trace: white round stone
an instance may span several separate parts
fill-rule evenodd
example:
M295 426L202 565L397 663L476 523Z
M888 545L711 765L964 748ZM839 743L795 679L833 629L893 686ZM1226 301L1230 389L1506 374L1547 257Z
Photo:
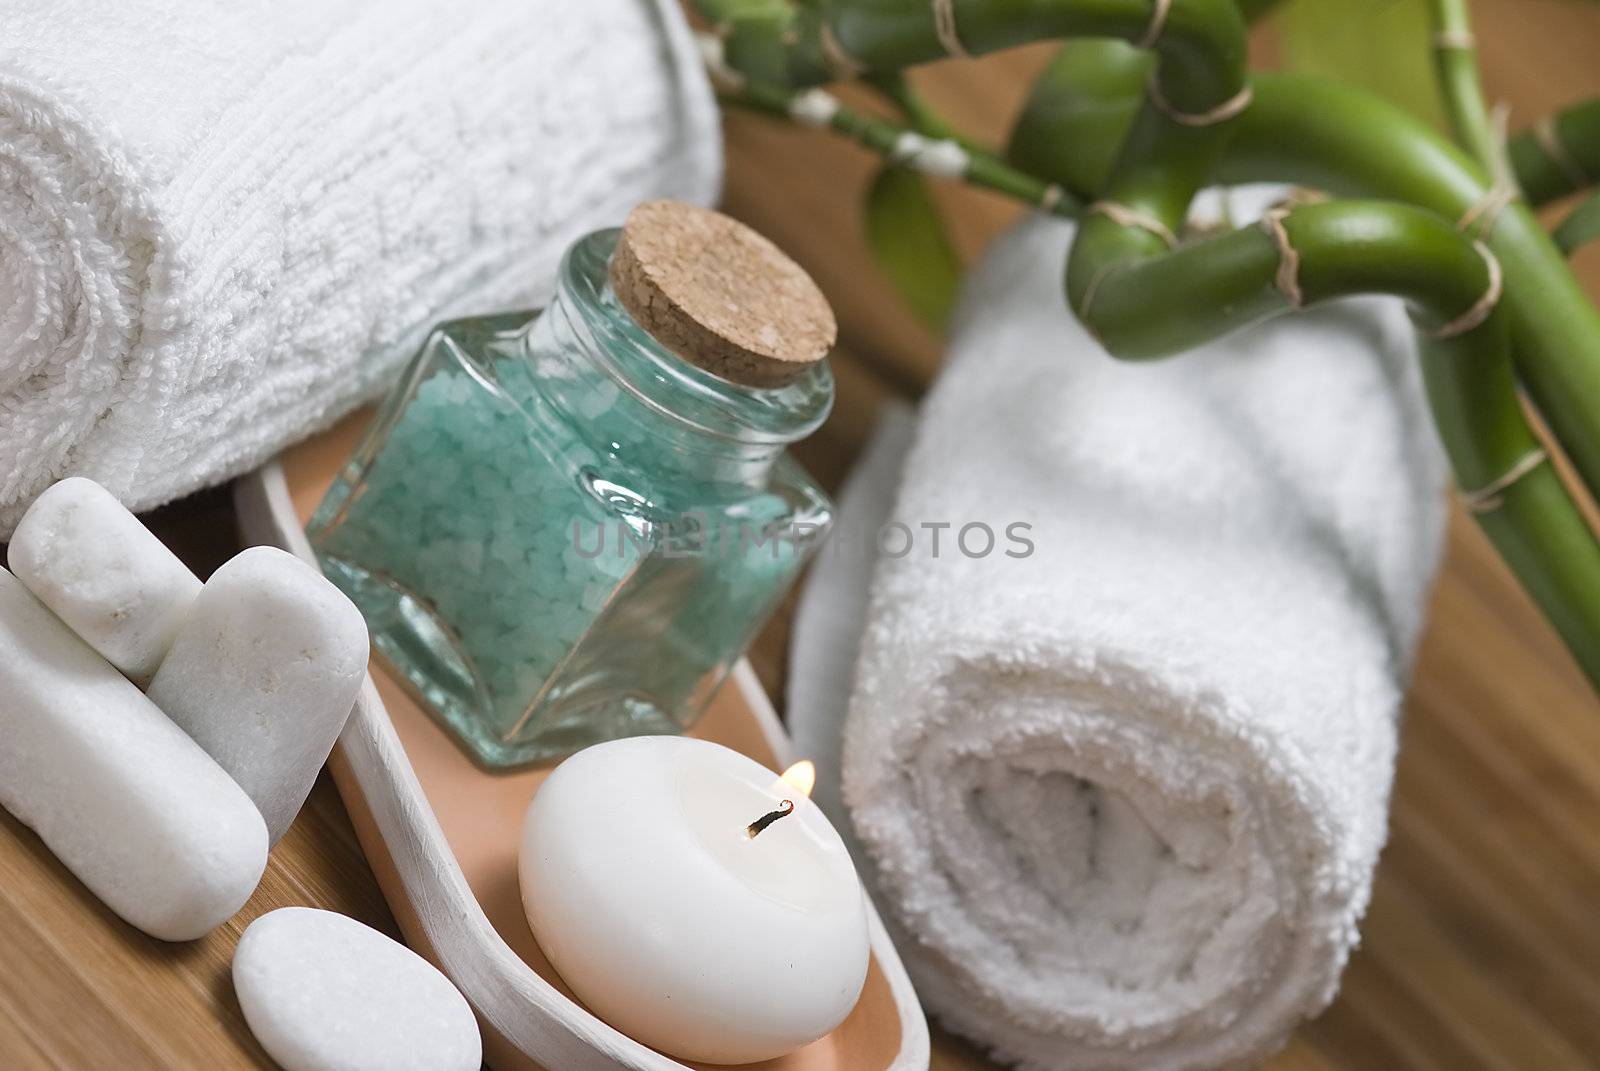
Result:
M8 549L8 563L17 578L79 636L126 675L141 683L148 682L165 656L202 584L195 575L110 493L91 480L76 477L57 482L37 499L19 522Z
M442 973L407 947L344 915L310 908L292 907L277 909L255 920L245 931L234 954L232 973L236 992L249 1027L269 1055L288 1071L477 1071L482 1061L481 1039L473 1012L464 997Z

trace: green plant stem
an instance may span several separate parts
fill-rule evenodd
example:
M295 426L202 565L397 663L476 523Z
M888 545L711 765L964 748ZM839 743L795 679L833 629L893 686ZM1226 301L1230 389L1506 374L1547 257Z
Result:
M1117 40L1078 40L1066 42L1033 84L1005 147L1007 157L1025 170L1051 178L1087 199L1102 191L1140 106L1147 78L1154 65L1154 56Z
M940 35L930 0L830 0L826 3L790 4L783 0L693 0L693 5L729 44L728 65L755 81L798 88L872 72L896 71L953 55ZM1113 38L1134 42L1143 39L1158 5L1154 0L953 0L954 29L964 53L978 55L1031 42L1059 38ZM1175 106L1198 113L1228 98L1242 85L1246 47L1244 18L1234 0L1172 0L1154 49L1164 60L1163 86ZM783 54L781 74L772 55L780 49Z
M1057 185L1024 173L990 153L961 149L967 158L961 178L972 185L987 188L1057 215L1075 219L1081 211L1081 202ZM926 137L906 126L859 112L835 102L826 126L889 160L918 168L918 156L907 154L907 145L927 146ZM797 101L804 93L818 94L821 90L798 91L750 83L739 86L723 86L718 95L725 105L752 110L778 119L793 120Z
M1467 242L1449 226L1489 192L1482 170L1413 116L1364 92L1302 75L1255 76L1256 101L1238 122L1214 179L1221 182L1279 181L1313 186L1349 196L1378 197L1423 206L1433 215L1411 209L1412 238L1383 221L1375 208L1344 218L1341 204L1298 208L1285 223L1295 247L1309 252L1301 274L1308 299L1336 294L1340 286L1318 282L1317 271L1348 261L1331 283L1400 293L1417 305L1427 305L1417 287L1456 286L1458 304L1485 282L1459 265ZM1592 488L1600 471L1600 318L1529 211L1515 203L1502 212L1488 239L1504 269L1504 293L1497 316L1518 347L1519 366L1552 427ZM1109 273L1095 289L1088 319L1114 352L1136 357L1173 352L1283 306L1269 273L1279 253L1266 232L1256 229L1229 234ZM1508 489L1501 509L1479 516L1483 528L1562 634L1596 686L1600 688L1600 550L1549 465L1542 465ZM1538 447L1520 412L1505 346L1483 347L1476 331L1453 347L1426 347L1425 365L1435 417L1462 486L1471 490L1492 482ZM1124 136L1131 121L1114 107L1119 84L1128 99L1138 94L1137 60L1110 43L1075 43L1071 72L1054 70L1030 137L1056 146ZM1058 182L1085 172L1048 151L1025 152L1014 138L1012 152ZM1463 380L1449 373L1475 364L1489 370ZM1152 295L1160 295L1164 314L1152 316Z
M1423 206L1450 220L1459 220L1486 197L1490 189L1482 170L1424 123L1374 95L1334 82L1305 75L1259 74L1252 78L1255 100L1239 121L1211 180L1223 183L1273 181L1307 185L1345 196L1374 197ZM1600 317L1551 239L1524 205L1513 203L1502 211L1486 239L1506 270L1506 298L1519 374L1592 493L1600 490ZM1055 106L1028 130L1034 143L1071 146L1091 138L1116 139L1129 124L1108 105L1119 83L1129 95L1137 92L1137 72L1124 49L1105 43L1074 45L1072 74L1047 72ZM1080 169L1051 167L1058 158L1049 151L1020 152L1012 152L1043 176L1068 183L1084 177ZM1093 87L1092 107L1075 107L1072 92L1085 83Z
M902 72L897 71L870 76L867 80L870 85L899 109L911 129L933 139L952 141L966 149L969 153L995 155L994 150L965 135L946 120L917 92Z
M1524 207L1513 203L1484 228L1495 262L1450 224L1483 209L1488 189L1483 170L1406 113L1367 94L1315 79L1265 75L1252 81L1256 102L1243 112L1245 23L1230 0L1173 0L1158 35L1149 34L1155 0L1042 0L1032 4L954 0L955 27L938 25L926 0L836 0L796 9L779 38L785 62L774 64L770 47L750 51L785 89L749 77L755 69L736 60L736 101L774 114L793 114L796 87L867 69L892 71L955 52L978 53L1045 37L1105 37L1152 44L1159 61L1104 182L1104 195L1118 211L1088 213L1071 248L1066 281L1069 302L1115 354L1142 358L1177 352L1285 307L1286 293L1311 303L1360 291L1394 293L1408 300L1421 331L1435 330L1487 296L1490 262L1504 268L1504 293L1487 319L1471 330L1425 344L1424 370L1439 431L1464 489L1494 485L1538 453L1538 442L1523 417L1509 355L1515 345L1523 380L1592 491L1600 487L1600 319L1551 241ZM1600 547L1548 464L1539 464L1508 486L1479 522L1600 687ZM1296 288L1278 276L1284 251L1274 233L1255 227L1169 250L1194 193L1206 182L1285 180L1404 203L1339 203L1301 207L1282 220L1285 241L1300 257ZM826 125L891 157L902 155L907 129L834 108ZM963 176L984 183L974 165ZM1563 145L1581 144L1562 128Z
M1475 44L1465 0L1432 0L1435 64L1450 123L1458 143L1493 177L1509 178L1504 149L1489 119L1478 68Z
M799 8L782 35L790 57L785 83L791 88L869 71L891 71L956 54L980 54L1046 38L1113 38L1150 47L1159 59L1144 102L1106 182L1106 198L1170 231L1180 227L1192 199L1216 163L1231 128L1246 85L1247 24L1234 0L1043 0L1034 3L952 0L953 25L940 25L934 5L925 0L834 0L824 6ZM1127 223L1112 214L1098 213L1085 218L1068 266L1068 288L1079 292L1107 266L1160 254L1167 247L1150 228ZM736 13L728 0L706 0L707 16L733 18ZM730 54L729 63L749 80L748 90L767 83Z
M1557 246L1569 257L1583 246L1600 238L1600 194L1592 194L1570 212L1552 234Z
M1600 180L1600 98L1577 104L1550 117L1534 128L1520 132L1510 140L1508 151L1511 165L1528 203L1538 206L1585 188Z
M1288 75L1258 78L1256 103L1241 125L1219 177L1232 181L1267 178L1310 184L1344 194L1392 197L1427 207L1446 220L1457 219L1488 192L1480 170L1407 113L1344 87ZM1592 493L1600 484L1600 318L1550 240L1525 206L1507 206L1487 240L1505 272L1503 307L1521 379ZM1550 467L1545 464L1509 489L1502 509L1478 516L1479 523L1563 637L1593 683L1600 688L1600 634L1594 630L1600 609L1600 576L1595 575L1596 543ZM1473 488L1492 465L1463 466L1474 437L1489 451L1493 425L1473 423L1463 435L1451 432L1449 423L1465 421L1476 406L1509 411L1516 399L1505 391L1484 400L1480 385L1440 382L1438 357L1430 353L1425 362L1438 425L1450 448L1462 487ZM1530 439L1518 432L1514 449L1534 449ZM1497 448L1494 464L1506 462L1511 451Z
M1239 118L1214 123L1178 122L1170 111L1173 103L1191 116L1239 99L1247 86L1244 51L1246 28L1238 9L1229 3L1225 14L1196 3L1187 6L1175 0L1162 35L1156 42L1157 63L1139 109L1106 180L1103 199L1136 216L1142 216L1170 234L1181 229L1191 201L1215 167ZM1130 225L1112 214L1094 213L1084 218L1069 255L1065 282L1071 307L1080 308L1087 294L1108 272L1135 273L1140 263L1168 254L1166 239L1154 227ZM1209 69L1187 70L1176 66L1181 53L1162 49L1163 41L1182 42L1184 35L1172 31L1172 19L1179 14L1202 17L1213 36L1206 41ZM1156 91L1169 105L1158 107ZM1180 104L1174 94L1181 89L1185 96ZM1118 33L1123 40L1140 40Z
M1296 207L1281 220L1289 247L1299 259L1293 276L1300 305L1312 305L1353 294L1386 293L1405 298L1423 340L1423 371L1437 428L1461 487L1478 490L1500 479L1541 447L1521 408L1510 361L1506 314L1495 310L1475 328L1451 338L1435 337L1439 329L1478 303L1491 288L1488 262L1474 245L1431 211L1389 202L1342 201ZM1161 257L1105 274L1094 291L1086 319L1114 355L1146 360L1176 354L1243 326L1285 312L1292 304L1276 283L1285 252L1268 228L1258 225L1187 245ZM1547 463L1508 486L1496 508L1477 516L1482 528L1561 634L1592 680L1600 683L1600 547ZM1152 297L1158 295L1164 315L1152 315Z
M1284 253L1266 225L1257 224L1187 244L1150 261L1111 270L1098 284L1084 313L1087 324L1115 356L1137 360L1169 357L1291 307L1290 297L1275 282ZM1430 332L1465 311L1489 288L1486 264L1468 241L1435 215L1411 206L1379 201L1341 201L1298 205L1282 218L1288 240L1300 263L1293 277L1305 305L1357 293L1389 293L1407 299L1420 330ZM1494 316L1498 337L1504 340L1504 324ZM1154 300L1164 315L1151 315Z
M1284 181L1313 186L1347 196L1380 197L1426 207L1448 220L1458 220L1485 197L1489 188L1480 169L1409 114L1370 95L1328 81L1292 75L1262 75L1255 78L1256 102L1241 122L1217 177L1220 182ZM1524 205L1515 202L1504 209L1486 240L1505 269L1505 299L1519 375L1592 493L1600 489L1600 316L1548 235Z

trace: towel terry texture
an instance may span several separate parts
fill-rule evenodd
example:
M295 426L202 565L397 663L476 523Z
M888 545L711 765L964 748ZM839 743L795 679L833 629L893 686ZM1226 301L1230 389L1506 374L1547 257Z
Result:
M546 293L561 251L581 233L619 222L633 203L657 195L711 201L721 170L714 104L686 27L671 0L146 0L11 0L0 36L0 536L8 533L32 497L61 476L87 474L139 509L247 469L380 390L435 320L529 305Z
M1000 240L967 284L944 369L911 432L897 416L847 489L840 514L847 546L823 557L799 608L789 716L802 747L842 762L843 800L818 798L840 811L926 1005L948 1025L1024 1068L1153 1070L1231 1066L1264 1055L1330 1000L1354 943L1385 833L1401 696L1441 540L1443 469L1421 398L1412 330L1398 301L1365 297L1283 318L1162 363L1112 361L1064 308L1060 279L1072 225L1033 217ZM1033 553L1001 536L993 553L968 557L953 538L968 523L1029 524ZM874 558L849 549L887 516L920 536L910 553L897 529ZM935 559L925 524L949 524Z

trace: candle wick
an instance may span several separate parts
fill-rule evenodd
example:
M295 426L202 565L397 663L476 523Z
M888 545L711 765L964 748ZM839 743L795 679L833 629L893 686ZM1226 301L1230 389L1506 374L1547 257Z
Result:
M779 808L764 815L748 825L746 831L747 838L752 839L778 820L793 812L794 804L790 799L784 799Z

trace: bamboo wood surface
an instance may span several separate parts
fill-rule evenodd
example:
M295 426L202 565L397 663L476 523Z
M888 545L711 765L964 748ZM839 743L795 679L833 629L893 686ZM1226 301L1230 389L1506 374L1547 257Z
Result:
M1299 1031L1272 1071L1396 1068L1547 1069L1600 1067L1600 703L1473 527L1457 516L1408 705L1391 830L1359 950L1335 1006ZM328 906L393 933L395 928L327 779L273 856L261 887L237 919L205 940L181 947L148 940L111 916L14 819L0 815L0 1068L213 1068L270 1066L245 1029L228 977L228 959L244 924L274 906ZM840 385L838 412L801 454L823 481L836 485L865 436L881 400L925 383L937 365L938 341L914 321L870 265L861 234L858 204L873 162L863 152L821 135L739 115L729 120L728 208L762 230L811 269L837 307L845 345L836 363ZM1510 100L1517 125L1600 89L1600 6L1561 0L1479 0L1474 4L1490 99ZM1046 52L1032 49L986 60L947 63L917 78L929 97L971 130L997 135ZM205 575L233 551L228 497L213 491L157 513L153 525ZM958 248L970 259L1016 212L995 195L943 187L938 194L954 220ZM781 697L787 614L766 631L752 656L770 691ZM979 1071L990 1066L972 1048L936 1033L936 1071ZM1591 293L1600 294L1600 247L1578 258Z

